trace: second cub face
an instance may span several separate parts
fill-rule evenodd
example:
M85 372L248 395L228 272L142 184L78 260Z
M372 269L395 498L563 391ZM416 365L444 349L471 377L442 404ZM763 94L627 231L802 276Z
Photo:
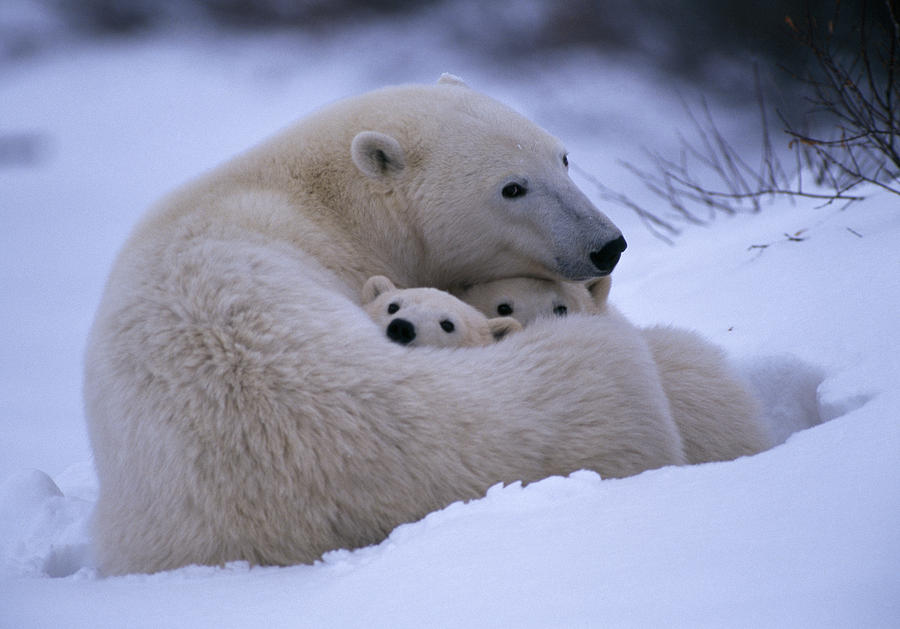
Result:
M487 316L511 316L526 326L538 318L547 317L560 317L572 312L602 313L606 311L607 299L611 284L611 278L607 276L581 283L552 281L530 278L513 278L477 284L456 292L457 296Z

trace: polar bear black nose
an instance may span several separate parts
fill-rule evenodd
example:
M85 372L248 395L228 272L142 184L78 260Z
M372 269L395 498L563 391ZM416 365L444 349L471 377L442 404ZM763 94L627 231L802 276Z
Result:
M605 244L601 249L590 254L590 259L600 273L600 275L606 275L610 274L618 262L622 252L626 249L627 243L622 235L616 239Z
M386 330L387 337L395 342L402 344L407 344L415 340L416 334L414 325L405 319L398 318L391 321Z

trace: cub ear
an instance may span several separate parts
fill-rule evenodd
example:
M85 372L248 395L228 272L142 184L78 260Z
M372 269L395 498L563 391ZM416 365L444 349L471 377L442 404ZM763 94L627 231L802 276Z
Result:
M504 338L509 334L519 331L523 329L521 323L517 320L511 317L496 317L488 320L489 328L495 340L498 341Z
M460 77L450 73L444 72L440 77L437 82L437 84L450 85L454 85L464 87L469 87Z
M373 131L364 131L357 134L354 138L351 145L351 154L353 162L362 173L371 178L378 178L399 173L405 168L405 161L402 147L397 140L386 134Z
M606 304L611 287L612 280L610 276L605 276L587 281L585 285L595 305L600 308L604 308Z
M369 278L364 285L361 292L362 303L367 304L375 300L379 295L396 290L395 286L391 280L384 276L377 275Z

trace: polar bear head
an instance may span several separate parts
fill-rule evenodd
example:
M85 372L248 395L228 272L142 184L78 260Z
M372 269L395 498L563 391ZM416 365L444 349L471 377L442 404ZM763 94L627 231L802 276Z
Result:
M512 316L522 324L527 325L539 317L564 316L571 312L605 313L607 308L607 300L611 284L611 277L607 276L579 283L571 282L560 282L527 278L514 278L481 283L455 291L457 296L487 316Z
M510 317L488 318L472 307L446 292L431 288L397 289L390 279L383 276L373 276L365 284L362 291L363 307L376 323L384 328L386 336L393 341L408 346L468 347L488 345L521 328L520 322Z
M437 85L391 88L370 94L366 108L353 119L365 128L356 132L349 147L355 168L372 183L368 192L395 208L394 213L408 213L401 221L409 227L400 246L414 252L420 267L411 282L442 288L517 276L580 281L610 274L627 244L619 229L589 201L569 177L567 151L559 140L511 109L463 84L458 78L444 76ZM410 265L395 264L393 268L405 268Z

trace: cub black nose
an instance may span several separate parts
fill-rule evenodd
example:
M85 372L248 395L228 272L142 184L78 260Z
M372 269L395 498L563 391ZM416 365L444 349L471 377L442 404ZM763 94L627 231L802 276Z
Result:
M601 276L610 274L618 262L622 252L626 249L627 244L623 236L620 237L604 245L601 249L590 254L590 259L600 273Z
M386 330L387 337L393 341L405 345L415 340L416 334L414 325L405 319L398 318L391 321Z

